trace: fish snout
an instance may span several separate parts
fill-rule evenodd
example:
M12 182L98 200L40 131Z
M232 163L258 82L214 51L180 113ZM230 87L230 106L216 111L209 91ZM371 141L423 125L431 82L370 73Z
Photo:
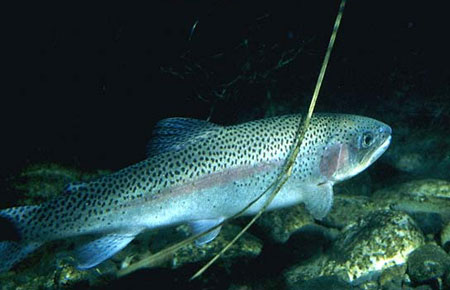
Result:
M384 135L388 136L392 134L392 130L391 127L385 124L383 124L379 129L379 133Z
M379 134L382 137L379 139L384 140L381 146L385 151L387 148L390 144L392 137L392 131L391 127L385 124L382 124L379 128L378 130Z
M379 133L381 137L380 140L381 140L381 144L377 151L379 151L373 155L379 155L375 158L376 160L379 156L380 155L386 151L389 146L391 142L392 136L392 131L391 127L385 124L382 124L379 129Z

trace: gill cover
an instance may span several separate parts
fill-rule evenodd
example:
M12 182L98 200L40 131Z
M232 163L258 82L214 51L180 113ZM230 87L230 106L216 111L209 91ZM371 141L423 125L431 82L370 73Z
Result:
M360 122L354 122L355 129L348 131L341 135L335 135L323 152L320 162L320 173L328 180L332 182L337 182L345 180L354 176L364 170L379 158L387 149L391 140L391 128L386 124L370 119L363 118Z

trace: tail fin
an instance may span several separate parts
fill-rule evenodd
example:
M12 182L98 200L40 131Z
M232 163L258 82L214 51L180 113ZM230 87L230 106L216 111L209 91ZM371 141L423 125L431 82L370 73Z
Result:
M28 225L34 214L40 206L24 206L22 207L18 207L0 210L0 272L7 271L17 263L24 259L27 255L36 249L42 244L41 242L31 241L23 236L24 230Z

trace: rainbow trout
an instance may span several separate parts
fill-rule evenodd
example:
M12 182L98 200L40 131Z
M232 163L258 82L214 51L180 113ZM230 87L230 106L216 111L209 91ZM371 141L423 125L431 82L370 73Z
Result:
M73 251L78 269L92 268L122 249L144 230L187 223L195 234L209 229L240 211L265 190L277 177L296 138L296 131L301 120L301 115L289 115L254 121L232 126L222 126L204 121L184 118L164 119L157 124L148 147L148 158L122 170L86 183L69 184L61 196L40 205L9 208L0 211L0 271L6 271L42 244L53 240L79 236L91 238ZM333 185L357 174L365 169L381 156L388 147L391 139L391 129L388 125L367 117L338 114L315 114L312 119L293 169L292 175L270 205L269 210L304 203L309 212L317 219L323 218L331 209L333 198ZM269 196L264 196L246 211L247 215L257 214ZM220 227L195 241L199 246L213 240L219 233Z

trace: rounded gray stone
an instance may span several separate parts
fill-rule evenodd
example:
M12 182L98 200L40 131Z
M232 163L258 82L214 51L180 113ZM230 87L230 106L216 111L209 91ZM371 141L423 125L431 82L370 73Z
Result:
M400 211L382 210L373 212L344 229L341 235L334 243L332 248L325 254L312 261L294 266L285 273L287 285L293 285L301 281L313 279L322 276L330 276L337 275L342 279L355 285L365 284L378 279L381 273L392 267L404 264L412 251L424 244L424 236L412 218Z
M433 279L442 277L450 271L450 258L444 250L438 246L431 244L427 244L419 248L412 252L408 259L408 273L413 281L417 283L421 283L425 281Z

